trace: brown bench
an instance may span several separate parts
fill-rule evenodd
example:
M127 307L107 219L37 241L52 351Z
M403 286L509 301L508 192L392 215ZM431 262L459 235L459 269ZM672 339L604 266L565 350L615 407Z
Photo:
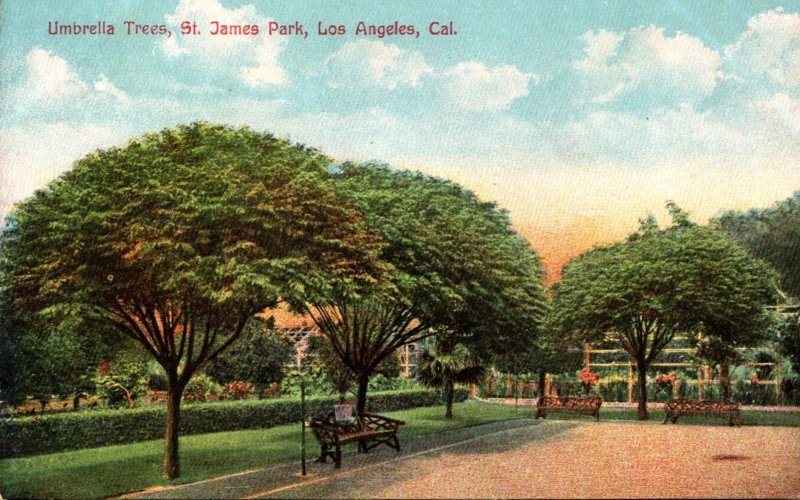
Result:
M326 419L312 419L309 424L321 446L320 456L316 461L326 463L329 456L334 460L335 468L339 468L341 464L341 447L349 443L358 442L358 451L363 454L383 443L400 452L400 447L397 435L400 425L404 425L403 421L373 414L366 413L355 417L349 422L336 421L333 411Z
M741 426L739 403L704 401L684 399L674 399L664 404L665 418L663 423L670 421L675 424L680 416L697 416L727 418L730 426Z
M546 418L548 413L575 414L583 414L593 416L599 421L599 412L602 402L602 398L598 397L578 398L561 398L550 396L540 397L537 403L537 412L535 418Z

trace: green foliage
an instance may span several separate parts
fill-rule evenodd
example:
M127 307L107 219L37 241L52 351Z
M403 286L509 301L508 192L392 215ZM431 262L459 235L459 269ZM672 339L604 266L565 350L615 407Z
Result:
M412 378L406 378L402 376L388 377L380 373L379 373L370 379L369 386L370 391L394 391L417 390L424 389L424 386L416 380Z
M162 437L165 408L153 406L126 411L114 410L103 410L75 413L0 420L0 458L127 443ZM181 415L180 429L182 434L195 434L255 428L266 428L300 420L300 399L278 399L186 404ZM383 412L415 407L436 405L441 403L441 397L437 392L424 390L378 393L370 396L370 410L377 412ZM306 401L308 416L322 416L328 413L336 399L329 397L308 397ZM458 391L456 400L463 401L468 395L466 391Z
M11 313L18 317L34 314L60 324L72 317L102 322L135 341L165 369L170 402L176 402L192 376L234 343L252 316L277 305L280 299L301 308L307 300L307 289L335 278L338 282L371 281L381 242L367 227L361 213L335 193L328 172L329 160L314 150L250 130L196 122L131 140L126 147L97 151L76 162L70 170L17 206L0 243L0 287L11 299ZM166 421L164 473L171 478L179 475L177 428L179 405L174 404Z
M443 389L446 406L445 418L453 418L454 389L456 383L467 384L477 384L483 379L486 373L485 367L478 365L474 356L467 347L461 344L453 344L451 339L446 337L438 337L435 342L430 340L421 348L417 377L425 386Z
M0 461L3 495L7 498L108 498L157 486L167 486L175 483L158 476L158 443L153 440L136 443L62 452L54 454L24 457ZM193 465L185 471L181 483L190 483L232 474L283 465L297 460L300 429L297 424L288 424L266 429L243 430L187 436L180 440L185 461ZM400 429L400 440L405 451L431 449L490 434L500 430L529 425L512 407L467 401L458 405L458 419L442 420L439 407L425 407L388 413L387 416L408 422ZM214 493L198 484L192 497L209 497ZM251 493L265 489L264 483L253 484ZM246 496L245 490L236 490L237 496Z
M378 241L365 230L360 213L342 202L328 183L327 159L310 149L249 130L200 123L146 135L124 147L95 152L78 161L73 168L18 206L2 240L3 286L14 300L15 311L35 311L50 318L83 317L100 319L141 343L170 372L182 367L181 384L185 385L195 370L223 351L237 337L250 317L276 304L279 296L294 303L303 302L306 283L334 274L342 279L367 278Z
M511 318L534 328L544 309L546 302L539 259L524 239L513 230L506 213L494 204L481 202L475 194L452 182L374 164L356 165L343 165L336 181L338 190L365 213L370 227L378 232L386 242L380 256L386 263L378 286L359 288L334 287L315 300L311 312L319 326L330 336L334 349L359 380L359 391L366 391L368 378L375 373L379 365L401 346L433 334L451 335L475 345L480 338L490 345L492 337L516 330L508 327Z
M98 397L106 400L108 407L120 407L133 408L140 399L147 394L148 386L148 370L146 360L143 353L137 352L124 351L111 361L101 363L98 369L95 380Z
M423 346L421 350L417 375L418 380L429 387L442 388L448 383L476 384L481 381L486 373L486 369L476 363L475 359L467 347L461 344L449 345L440 341L436 342L427 341Z
M213 380L210 376L204 373L194 375L184 390L183 399L188 402L195 401L206 401L211 396L218 396L223 393L223 389L221 385Z
M791 315L783 316L776 314L773 317L771 338L778 352L790 358L793 370L800 375L800 315L795 314Z
M312 358L312 368L316 371L324 375L331 388L343 399L356 382L356 375L342 360L334 348L328 336L321 336L313 339L311 347Z
M714 344L752 345L762 339L769 323L763 307L772 301L775 293L774 274L762 263L757 261L721 231L692 224L673 204L670 208L676 218L673 226L660 232L651 221L643 222L641 230L624 242L594 249L569 262L562 274L563 278L554 288L553 326L560 334L587 341L600 340L607 333L616 333L625 349L635 361L640 373L647 373L647 368L678 332L687 332L722 340ZM643 400L640 409L643 419L648 417ZM709 348L705 355L720 354Z
M162 366L158 364L158 362L154 360L149 360L147 363L147 370L148 386L150 390L157 391L166 391L168 388L168 383L167 376Z
M323 371L314 366L310 366L303 370L290 370L286 374L282 384L282 391L285 395L299 398L301 382L305 382L305 390L307 395L322 396L329 396L338 393L337 389L332 385L331 381Z
M533 327L521 325L514 335L507 335L498 340L492 350L490 357L495 369L503 373L519 374L535 372L558 373L578 370L583 364L583 345L580 339L570 336L561 334L553 324L554 312L550 309L542 321Z
M95 391L95 370L98 363L115 355L117 351L130 347L125 343L120 343L114 332L107 327L77 318L73 318L60 324L28 314L11 317L9 306L0 304L0 399L18 405L30 397L44 402L55 396L63 398L84 395Z
M281 382L283 378L284 367L293 360L294 352L293 344L290 340L278 338L270 328L270 324L263 320L256 318L249 323L245 328L240 339L228 350L210 364L206 371L212 378L221 384L237 381L246 381L252 383L259 393L272 383Z
M772 265L779 272L781 288L796 299L800 298L800 256L797 251L800 246L800 191L796 191L793 196L766 209L754 209L747 212L728 211L714 222L748 249L757 257L763 259Z

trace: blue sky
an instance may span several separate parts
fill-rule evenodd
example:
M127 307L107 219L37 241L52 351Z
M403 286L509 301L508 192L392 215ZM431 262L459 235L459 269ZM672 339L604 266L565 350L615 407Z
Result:
M124 143L130 137L180 123L203 120L250 126L320 148L337 159L376 159L454 179L508 208L517 227L545 257L551 273L569 256L594 244L615 240L635 228L637 219L651 212L664 219L663 202L672 198L702 221L724 209L768 205L800 188L800 3L759 1L525 2L254 2L227 0L72 2L5 0L0 6L0 216L92 149ZM116 26L115 36L50 36L47 31L49 22L88 24L103 20ZM421 33L418 38L355 36L355 26L361 19L368 24L414 24ZM259 24L263 33L253 37L211 37L206 32L211 22ZM263 32L269 19L288 24L298 21L310 32L308 38L268 36ZM168 25L174 36L126 36L123 21ZM319 22L345 25L349 34L337 37L316 36ZM429 36L428 24L454 22L456 36ZM181 20L196 20L204 33L193 38L178 35Z

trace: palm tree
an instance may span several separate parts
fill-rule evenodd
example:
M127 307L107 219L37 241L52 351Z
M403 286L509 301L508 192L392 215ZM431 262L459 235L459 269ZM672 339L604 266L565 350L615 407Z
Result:
M453 419L452 411L454 396L454 383L478 383L484 376L486 372L484 367L477 365L474 358L466 347L461 344L454 344L446 341L438 340L434 343L429 343L422 348L417 374L418 380L427 386L435 388L444 388L446 404L446 419Z

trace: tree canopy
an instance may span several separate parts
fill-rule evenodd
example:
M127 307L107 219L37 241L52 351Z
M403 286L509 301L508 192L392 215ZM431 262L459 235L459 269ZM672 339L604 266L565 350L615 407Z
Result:
M493 204L481 202L475 194L452 182L376 164L344 164L335 183L342 194L364 211L370 228L377 230L386 241L380 258L387 263L380 285L356 291L336 289L315 301L310 314L331 339L334 349L359 378L359 412L364 410L368 378L382 361L402 345L430 335L435 329L437 335L452 334L485 338L497 333L510 316L534 325L547 306L539 259L526 242L512 229L506 213Z
M773 300L775 290L774 273L762 263L754 259L723 232L691 223L683 211L671 204L674 225L662 231L651 217L643 222L641 228L626 241L594 249L570 261L563 271L563 278L554 288L554 323L562 333L590 341L602 339L608 332L617 335L623 347L635 361L639 375L639 416L647 419L646 373L649 366L668 343L679 333L701 332L740 345L757 339L766 325L764 306Z
M718 225L756 256L770 263L779 273L781 289L796 299L800 299L800 237L800 191L796 191L792 197L777 203L772 208L754 209L746 212L732 211L727 212L714 221Z
M149 134L130 141L126 147L93 152L74 164L73 168L16 207L14 216L2 239L2 285L13 300L13 307L53 318L80 317L102 320L136 341L165 368L169 385L164 473L169 477L178 476L177 431L181 392L192 376L237 340L253 314L275 306L282 299L301 305L307 283L336 277L337 281L370 280L370 266L380 248L379 240L366 227L360 212L341 200L329 182L329 161L316 151L249 129L198 123Z

